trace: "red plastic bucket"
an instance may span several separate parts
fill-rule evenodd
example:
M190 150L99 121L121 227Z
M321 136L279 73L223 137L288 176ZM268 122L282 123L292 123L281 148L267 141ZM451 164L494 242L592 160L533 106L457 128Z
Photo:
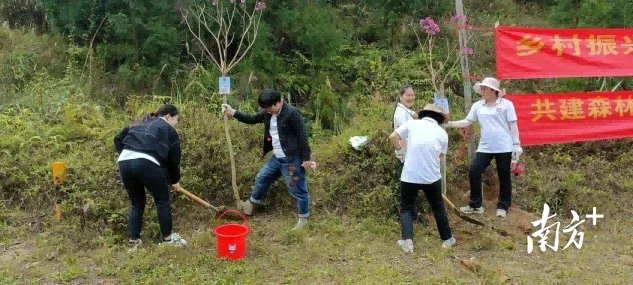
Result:
M216 237L217 245L217 254L218 258L224 258L232 260L240 260L245 256L246 250L246 238L250 230L249 224L247 220L240 212L233 210L227 210L216 219L216 223L223 216L227 213L232 212L237 214L245 221L247 225L235 224L227 224L218 226L213 230Z

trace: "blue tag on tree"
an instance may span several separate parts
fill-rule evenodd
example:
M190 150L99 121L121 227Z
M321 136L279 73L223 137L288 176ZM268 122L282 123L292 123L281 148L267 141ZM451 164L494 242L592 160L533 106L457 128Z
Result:
M230 77L219 77L219 94L230 94Z
M435 104L442 108L447 115L449 112L449 104L447 99L445 98L441 98L443 97L436 93L434 93L434 104Z

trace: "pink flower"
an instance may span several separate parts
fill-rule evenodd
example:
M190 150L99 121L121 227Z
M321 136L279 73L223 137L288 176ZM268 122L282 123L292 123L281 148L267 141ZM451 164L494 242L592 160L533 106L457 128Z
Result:
M231 2L229 3L234 3L236 1L234 0L228 0Z
M461 53L464 55L471 55L473 54L473 50L472 48L468 48L466 47L462 49Z
M241 4L245 4L246 2L246 0L241 0Z
M467 17L464 15L456 15L452 16L450 21L454 23L466 23L467 21Z
M439 26L429 17L424 18L426 19L420 19L420 23L419 21L420 26L425 32L426 33L430 35L433 35L439 32L440 30Z
M258 11L263 11L265 8L265 3L260 1L256 4L256 6L255 10Z
M217 0L212 0L212 5L216 6L215 5L217 4Z

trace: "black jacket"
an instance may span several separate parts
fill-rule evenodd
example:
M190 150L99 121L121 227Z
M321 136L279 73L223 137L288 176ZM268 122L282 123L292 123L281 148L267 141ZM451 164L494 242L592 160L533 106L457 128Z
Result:
M287 102L284 102L277 118L277 124L281 146L284 152L287 157L300 157L302 161L311 161L311 150L308 142L308 138L302 116L299 110ZM239 121L248 124L264 123L265 130L264 134L263 155L264 156L273 149L272 142L272 138L269 132L272 115L265 110L261 110L255 114L251 115L246 114L236 111L234 117Z
M168 180L172 184L178 183L181 177L180 170L181 148L179 136L175 129L162 118L158 117L137 126L122 129L114 138L114 145L118 152L126 149L147 154L155 158L164 170Z

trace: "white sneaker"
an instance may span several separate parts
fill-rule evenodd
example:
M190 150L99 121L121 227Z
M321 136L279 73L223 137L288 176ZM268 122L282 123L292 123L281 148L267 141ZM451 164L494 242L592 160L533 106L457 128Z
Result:
M497 211L496 216L498 217L505 218L507 213L507 211L502 209L497 209Z
M247 200L241 203L242 209L246 215L251 216L252 214L253 209L253 205L250 201L250 199L247 199Z
M297 230L301 229L306 226L308 222L308 218L304 217L299 217L297 223L293 229L293 230Z
M398 240L397 243L404 252L413 252L413 243L412 239L408 239L406 240Z
M459 208L462 213L467 214L482 214L484 213L484 209L483 206L478 208L472 208L469 204L468 206L462 207Z
M444 248L451 248L454 244L455 246L456 241L457 240L453 237L450 238L450 239L443 241L442 246Z
M163 242L161 242L161 245L175 246L177 247L186 246L187 244L186 240L181 237L178 233L172 233L169 239L164 239L163 237Z
M137 251L139 246L142 244L142 240L140 239L129 239L128 242L129 247L128 252L133 252Z

